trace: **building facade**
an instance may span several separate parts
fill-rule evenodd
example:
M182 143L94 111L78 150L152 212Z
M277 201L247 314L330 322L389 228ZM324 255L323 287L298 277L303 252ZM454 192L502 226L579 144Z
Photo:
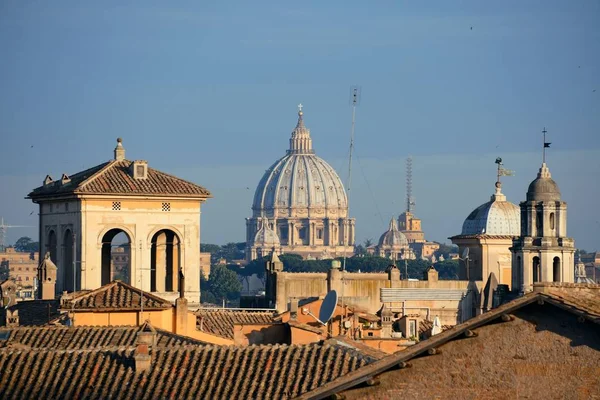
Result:
M513 240L512 251L512 288L524 292L531 291L534 283L539 282L563 282L570 283L574 282L575 267L574 262L574 239L567 237L567 203L562 201L559 187L552 178L547 164L543 162L536 179L531 182L527 192L526 201L520 203L521 217L521 235Z
M275 254L290 253L298 254L305 258L325 259L344 255L353 256L355 240L355 220L348 215L348 201L343 184L337 173L327 162L315 155L309 130L304 124L302 109L299 105L298 122L291 136L289 149L285 156L276 161L265 173L259 183L255 193L252 209L252 217L246 219L246 260L250 261L267 255L275 250Z
M186 277L186 296L192 303L200 301L200 218L201 204L212 195L205 188L149 167L146 161L128 161L122 142L119 138L114 153L114 159L70 176L64 175L56 181L49 176L45 178L43 185L33 190L28 197L39 206L40 254L49 252L51 260L58 266L56 292L96 289L116 279L113 264L113 248L124 248L121 256L126 265L119 270L128 272L117 277L135 286L173 300L178 296L178 270L182 270Z

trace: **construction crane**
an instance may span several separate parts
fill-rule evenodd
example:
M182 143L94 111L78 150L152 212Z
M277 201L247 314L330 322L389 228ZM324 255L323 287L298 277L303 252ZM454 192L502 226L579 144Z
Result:
M11 225L6 225L4 221L4 217L0 218L0 251L5 251L6 232L8 228L29 228L32 226Z

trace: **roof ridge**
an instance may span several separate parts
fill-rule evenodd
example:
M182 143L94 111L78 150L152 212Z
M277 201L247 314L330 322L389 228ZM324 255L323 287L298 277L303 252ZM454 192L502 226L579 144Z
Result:
M209 198L213 197L209 190L204 187L197 184L193 182L183 179L171 174L167 173L164 172L148 166L148 170L150 170L158 174L164 175L174 179L200 188L207 192L206 196Z
M74 192L78 191L84 187L85 186L94 181L108 170L111 166L115 165L116 161L117 160L109 160L102 168L97 171L92 175L81 182L79 184L74 190Z

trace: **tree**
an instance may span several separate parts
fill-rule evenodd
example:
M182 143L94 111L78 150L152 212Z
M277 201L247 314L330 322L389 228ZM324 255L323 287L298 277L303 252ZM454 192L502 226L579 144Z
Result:
M35 242L29 237L20 237L15 243L14 247L16 251L23 252L37 252L39 249L39 242Z
M364 242L364 247L367 248L373 245L373 240L371 238L367 238Z
M235 272L231 271L224 266L217 265L212 267L209 279L206 282L206 287L214 296L218 300L226 299L233 300L239 298L242 285ZM201 287L202 285L202 279L201 281Z

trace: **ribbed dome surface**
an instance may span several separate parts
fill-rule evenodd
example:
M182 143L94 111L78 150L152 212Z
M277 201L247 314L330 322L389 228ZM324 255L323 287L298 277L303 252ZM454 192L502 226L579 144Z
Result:
M408 241L406 237L403 233L399 231L396 224L396 221L393 217L390 222L389 229L383 234L381 236L379 240L379 246L408 246Z
M310 132L304 125L302 112L300 111L297 125L293 132L290 141L290 148L285 156L275 162L265 173L259 183L254 196L253 209L256 215L264 211L292 208L343 209L339 215L344 217L348 207L346 194L341 179L333 168L326 162L314 154Z
M506 197L500 192L500 187L498 187L496 194L492 196L490 201L483 204L471 212L463 224L462 231L462 235L477 235L481 234L492 235L499 235L520 236L521 227L520 220L520 208L516 205L510 202L506 201Z

